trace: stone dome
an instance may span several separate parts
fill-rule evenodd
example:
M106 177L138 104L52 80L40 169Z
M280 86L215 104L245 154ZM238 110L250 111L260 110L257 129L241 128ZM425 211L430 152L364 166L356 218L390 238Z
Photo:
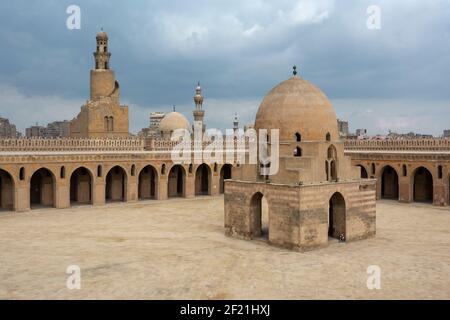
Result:
M107 32L102 31L100 32L98 32L96 36L97 39L108 39L108 37L106 33Z
M174 111L165 115L161 121L160 122L159 126L159 130L164 133L170 133L178 129L183 129L190 130L190 124L186 117L180 113L175 111Z
M302 141L325 141L329 132L331 140L335 140L339 138L337 126L337 118L333 107L324 93L314 85L298 76L294 76L275 87L265 96L257 112L255 123L255 129L279 129L280 141L295 141L296 137L296 133L300 133Z

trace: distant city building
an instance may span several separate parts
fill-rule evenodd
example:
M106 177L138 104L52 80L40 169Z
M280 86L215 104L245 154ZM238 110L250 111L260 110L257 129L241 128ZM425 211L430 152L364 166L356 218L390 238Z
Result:
M385 137L388 139L429 139L433 138L433 135L427 134L420 134L412 132L407 133L403 134L396 133L391 131L389 131L389 134Z
M40 126L36 124L36 125L30 127L25 129L25 134L27 138L34 138L41 137L41 138L45 136L46 127L42 126Z
M26 137L31 138L35 137L46 138L64 138L70 136L70 122L66 120L62 121L57 121L50 123L46 126L41 126L37 124L26 129Z
M69 137L70 133L70 122L66 120L62 121L56 121L48 124L46 129L44 133L44 137L48 138Z
M18 135L17 130L15 125L10 123L9 120L10 119L2 118L0 116L0 138L14 138L18 137Z
M344 120L337 119L338 130L341 137L347 137L349 134L349 130L348 121L344 121Z
M159 129L161 120L165 117L166 113L162 112L152 112L150 113L149 122L149 127L146 127L140 130L137 135L141 137L152 137L156 138L160 136L160 131Z
M357 129L356 132L356 136L359 137L366 137L367 135L367 129Z
M153 131L158 131L159 125L161 121L164 117L166 113L164 112L151 112L150 115L150 124L149 129Z
M448 130L444 130L443 133L443 137L446 138L450 138L450 129L446 129Z

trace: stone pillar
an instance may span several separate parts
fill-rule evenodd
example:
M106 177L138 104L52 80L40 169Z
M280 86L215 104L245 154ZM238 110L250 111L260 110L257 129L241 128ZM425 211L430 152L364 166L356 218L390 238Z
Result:
M17 183L15 190L14 197L15 206L15 211L19 212L28 211L30 210L30 184L28 183Z
M412 202L412 191L411 180L409 176L405 177L400 176L399 179L399 202L408 203Z
M187 174L186 176L184 188L184 196L187 198L194 198L195 196L195 175L193 174Z
M433 205L438 206L443 206L447 205L448 200L447 196L446 187L445 183L443 183L442 179L434 179L436 180L433 185Z
M66 179L62 180L60 180L56 182L55 187L54 207L57 208L63 209L64 208L69 208L70 206L70 184L67 183ZM51 184L49 184L49 186L45 183L43 183L42 191L42 195L47 194L48 190L45 189L51 188ZM44 203L44 198L42 202L45 206L49 203L45 202Z
M157 200L167 200L168 198L168 184L167 175L165 176L160 176L160 178L158 180L157 190L156 194L157 196Z
M212 196L216 196L220 194L220 173L214 173L212 174L211 185L211 194Z
M138 192L137 188L138 188L136 176L131 176L127 179L127 183L126 190L127 191L126 198L126 202L136 202L138 199Z
M95 183L94 181L93 193L93 197L92 201L93 205L104 205L105 203L105 184L104 180L100 179L96 179Z

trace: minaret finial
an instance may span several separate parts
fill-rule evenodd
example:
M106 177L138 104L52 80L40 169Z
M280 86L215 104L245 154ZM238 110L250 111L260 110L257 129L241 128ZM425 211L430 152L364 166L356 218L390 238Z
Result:
M176 105L173 105L173 112L176 112Z
M297 67L295 64L293 67L293 75L296 76L297 74Z

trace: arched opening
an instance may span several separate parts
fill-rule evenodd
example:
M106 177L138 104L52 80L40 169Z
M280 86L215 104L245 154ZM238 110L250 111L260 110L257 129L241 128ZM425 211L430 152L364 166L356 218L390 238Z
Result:
M295 150L294 151L294 156L297 157L301 157L302 155L302 150L301 148L297 146Z
M121 166L116 166L110 169L106 177L106 188L105 193L106 201L114 202L121 201L126 201L126 185L127 177L126 172Z
M398 200L399 196L399 190L398 175L394 168L390 166L385 166L382 172L381 179L381 198L385 199L389 199Z
M225 190L225 180L233 178L232 177L232 165L230 164L224 164L221 169L220 174L220 193L223 194Z
M65 179L66 171L65 165L64 167L63 165L60 169L60 177L61 179Z
M337 153L336 148L333 145L329 146L329 147L327 151L327 155L328 159L337 159Z
M357 166L360 167L360 177L364 179L367 179L368 178L368 174L367 171L364 166L360 165Z
M336 161L332 160L330 163L330 175L331 181L337 181L337 174Z
M301 142L301 134L297 132L295 135L295 138L297 142Z
M376 170L375 165L373 162L371 165L371 174L375 174Z
M433 179L431 174L429 170L423 167L419 167L415 172L414 176L413 185L413 200L416 202L433 202Z
M23 167L21 167L19 171L19 180L23 181L25 178L25 168Z
M97 177L102 177L102 166L100 165L98 165L97 170Z
M131 176L135 176L135 174L136 168L134 164L131 166Z
M329 207L328 230L328 237L339 239L343 237L346 238L346 209L345 200L343 196L337 191L329 200Z
M439 165L437 170L438 174L436 175L438 175L438 179L442 179L443 175L443 167L440 165Z
M211 181L210 174L210 170L207 164L202 164L197 168L196 172L195 181L195 194L198 195L207 195L211 194L210 189L210 184L211 186L210 179Z
M138 196L140 200L156 199L157 174L156 170L153 166L149 165L142 169L139 175L138 190Z
M331 137L330 133L327 133L326 136L326 141L331 141Z
M269 209L267 200L262 193L258 192L252 196L250 203L251 223L251 233L252 237L262 237L268 239L269 237Z
M166 166L164 163L161 168L161 174L164 175L165 175L166 171Z
M185 193L185 173L184 168L180 165L176 165L171 168L171 169L169 173L168 182L168 196L171 197L184 197Z
M327 150L327 156L329 164L329 180L327 181L337 181L338 177L337 166L337 152L336 148L332 145L330 145Z
M407 176L407 166L406 165L402 165L402 176L405 177Z
M71 204L92 204L92 190L93 186L91 173L84 167L80 167L73 172L70 179L70 198Z
M1 169L0 170L0 210L3 211L13 211L14 209L14 184L12 176L6 171Z
M45 207L53 207L55 203L54 199L55 197L55 180L53 175L47 168L42 168L33 173L30 182L30 208Z

